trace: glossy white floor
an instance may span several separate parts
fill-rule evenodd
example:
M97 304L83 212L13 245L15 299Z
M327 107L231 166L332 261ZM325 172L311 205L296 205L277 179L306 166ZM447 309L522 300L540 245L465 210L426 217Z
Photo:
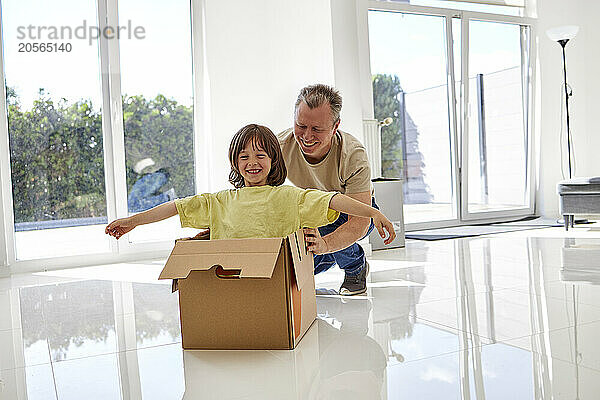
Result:
M593 285L600 282L600 229L592 225L565 232L559 227L464 239L431 242L408 241L405 249L378 251L372 256L368 296L344 299L331 296L318 296L318 318L295 351L181 351L177 296L171 293L169 283L155 280L162 266L161 261L65 270L36 274L18 275L0 280L0 399L13 399L339 399L600 399L600 286ZM318 288L337 288L342 274L336 269L316 277Z

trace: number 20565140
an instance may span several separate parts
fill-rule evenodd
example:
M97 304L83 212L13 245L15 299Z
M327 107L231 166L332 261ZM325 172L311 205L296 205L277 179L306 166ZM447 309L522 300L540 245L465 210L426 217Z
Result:
M37 53L43 53L45 52L50 53L54 52L58 53L63 52L72 52L72 43L53 43L23 42L18 44L18 52Z

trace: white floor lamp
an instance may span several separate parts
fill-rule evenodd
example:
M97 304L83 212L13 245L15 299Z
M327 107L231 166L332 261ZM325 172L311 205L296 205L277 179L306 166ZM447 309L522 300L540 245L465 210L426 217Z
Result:
M572 156L573 149L572 148L573 144L570 129L569 106L569 99L573 92L569 93L569 87L567 83L566 60L566 55L565 48L567 43L576 36L579 30L579 27L574 25L566 25L548 29L546 32L547 36L552 40L557 42L562 46L563 64L564 88L566 112L566 124L567 132L566 136L567 140L568 162L568 179L572 178L574 166ZM573 223L588 223L586 219L573 220ZM562 170L562 158L561 156L561 172Z
M573 167L572 162L572 144L569 121L569 97L573 94L569 92L567 81L566 64L566 58L565 47L568 42L576 36L579 30L579 27L574 25L569 25L565 26L561 26L549 29L546 32L547 36L552 40L557 42L561 45L563 54L564 89L565 93L566 111L567 140L568 160L568 167L569 179L572 179L572 171Z

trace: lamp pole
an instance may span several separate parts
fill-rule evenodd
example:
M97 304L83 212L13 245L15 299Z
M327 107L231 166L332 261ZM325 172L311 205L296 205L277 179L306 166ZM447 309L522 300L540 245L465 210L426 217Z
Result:
M569 97L567 80L566 67L566 56L565 47L569 39L562 39L557 42L562 46L563 60L564 84L566 104L566 115L567 137L568 159L568 165L569 179L573 178L572 177L571 148L571 140L569 120Z

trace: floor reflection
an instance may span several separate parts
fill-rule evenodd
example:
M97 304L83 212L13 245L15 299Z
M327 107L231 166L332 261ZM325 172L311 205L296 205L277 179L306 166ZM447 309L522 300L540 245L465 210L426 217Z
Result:
M114 311L112 287L111 282L101 281L84 281L41 286L21 289L21 320L25 346L38 341L47 341L50 351L52 361L60 361L69 358L75 358L86 355L108 353L116 351L115 342Z
M600 285L600 243L593 240L576 240L572 238L566 238L564 242L561 253L561 279L563 282L580 283L585 283L595 285Z
M176 343L181 341L178 306L178 299L176 295L171 293L170 286L141 283L132 284L135 318L136 336L138 348L155 346L163 344Z
M311 385L314 389L312 398L337 399L347 399L351 398L362 399L370 398L375 399L381 398L381 394L384 389L385 375L387 364L387 354L378 342L368 335L369 331L369 322L373 306L370 299L349 299L319 297L317 313L320 319L318 343L319 355L318 376Z
M600 237L573 238L500 235L432 243L408 242L407 247L373 254L368 295L345 299L326 289L339 284L339 271L322 278L326 291L317 297L318 319L294 351L182 351L177 298L168 285L154 283L155 275L148 275L136 282L104 279L85 279L82 273L19 277L0 280L0 399L185 399L388 399L411 398L453 399L595 399L600 391L600 348L595 344L600 328ZM129 267L128 277L138 268L141 275L157 272L141 264Z

